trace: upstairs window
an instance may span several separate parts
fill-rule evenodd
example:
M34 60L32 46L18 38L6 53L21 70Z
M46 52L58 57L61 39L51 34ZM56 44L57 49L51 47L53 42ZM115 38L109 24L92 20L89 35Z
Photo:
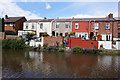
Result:
M106 29L110 29L110 23L106 23Z
M118 33L118 38L120 38L120 33Z
M43 29L43 23L40 24L40 29Z
M75 23L75 29L78 29L79 25L78 27L78 23Z
M26 29L28 29L28 24L26 24Z
M7 26L6 22L5 25L6 26Z
M32 24L32 29L34 29L34 24Z
M94 25L95 29L99 29L99 23L94 23Z
M118 23L118 29L120 29L120 23Z
M57 23L56 26L56 28L59 28L59 23Z
M10 26L13 26L13 23L10 23Z
M69 28L67 27L69 26L67 22L65 25L65 28Z

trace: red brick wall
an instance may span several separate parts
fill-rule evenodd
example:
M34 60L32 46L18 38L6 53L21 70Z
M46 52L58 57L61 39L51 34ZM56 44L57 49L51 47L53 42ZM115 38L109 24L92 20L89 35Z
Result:
M18 37L6 37L6 39L15 39L20 40L22 38Z
M23 22L27 21L26 20L25 18L21 18L21 19L17 21L12 25L14 25L14 29L13 26L10 26L10 23L7 23L7 26L5 26L5 32L7 30L12 31L16 31L16 35L18 32L18 30L22 30L23 28Z
M98 41L87 40L83 40L80 38L69 38L68 47L72 48L76 46L79 46L83 48L94 48L95 45L98 49ZM93 44L90 43L93 42Z
M72 22L72 32L88 32L89 34L89 21L78 21L80 22L76 21L78 22ZM75 29L75 23L78 23L79 25L78 29ZM87 26L87 30L86 28Z
M5 28L5 32L7 30L11 31L15 31L15 27L14 29L12 25L11 27L9 22L8 24L7 22L7 26L5 26L4 30ZM16 25L14 24L13 24L14 26Z
M114 23L113 36L114 38L118 38L118 33L120 33L120 29L118 29L118 22L120 23L120 21L116 21Z
M99 29L98 29L95 31L101 34L112 33L112 24L114 23L107 21L100 21L98 22L99 21L95 22L95 23L99 23ZM93 20L91 23L91 32L94 32L94 22ZM110 23L110 29L106 29L106 23Z
M48 46L56 46L56 41L59 42L59 46L62 45L63 41L63 38L61 37L44 37L43 40L44 40L44 44L48 44Z

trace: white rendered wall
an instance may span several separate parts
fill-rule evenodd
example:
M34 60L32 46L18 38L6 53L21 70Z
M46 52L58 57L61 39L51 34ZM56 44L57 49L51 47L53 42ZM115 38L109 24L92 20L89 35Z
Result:
M112 49L112 41L98 41L98 50L100 47L100 45L103 45L103 48L106 49Z
M37 28L36 33L37 31L37 37L39 37L39 34L43 32L45 32L49 35L52 36L52 32L51 28L52 30L51 26L51 22L40 22L38 23L37 24ZM43 29L40 28L40 24L43 23Z

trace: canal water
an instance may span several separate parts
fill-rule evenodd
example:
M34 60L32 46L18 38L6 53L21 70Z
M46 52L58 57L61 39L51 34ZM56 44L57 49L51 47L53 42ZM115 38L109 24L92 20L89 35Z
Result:
M21 50L15 50L3 49L2 60L2 77L5 78L118 78L118 59L120 56L116 55L79 55L67 53L42 52L31 51Z

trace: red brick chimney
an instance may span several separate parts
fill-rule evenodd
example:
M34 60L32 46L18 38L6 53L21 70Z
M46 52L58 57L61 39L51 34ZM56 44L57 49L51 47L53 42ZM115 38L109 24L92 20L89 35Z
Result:
M108 18L113 19L113 14L111 12L108 16Z
M45 16L44 19L47 19Z
M5 19L8 19L8 15L5 15Z

